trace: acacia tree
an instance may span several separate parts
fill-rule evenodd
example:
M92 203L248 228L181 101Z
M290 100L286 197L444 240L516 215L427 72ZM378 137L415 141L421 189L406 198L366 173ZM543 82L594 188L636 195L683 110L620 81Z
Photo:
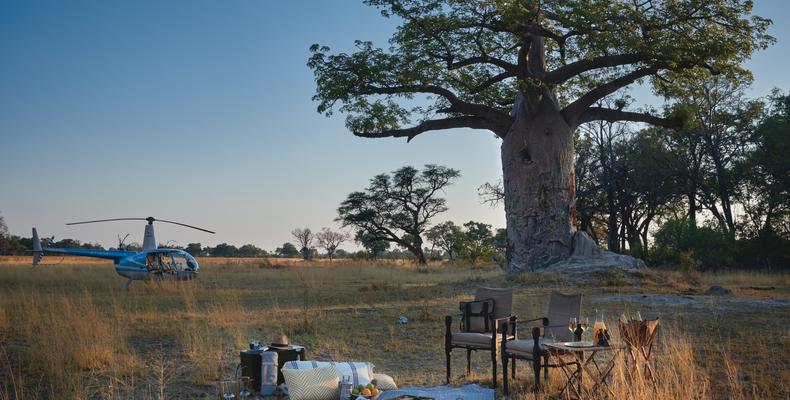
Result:
M364 247L367 251L368 257L374 259L374 260L379 258L379 256L390 248L390 243L360 230L356 232L355 237L355 241Z
M491 230L491 225L473 221L463 224L464 229L463 234L463 245L461 253L464 258L473 262L476 262L490 257L491 253L494 249L493 244L494 237Z
M394 243L414 253L418 263L423 264L427 262L423 249L422 235L428 227L431 219L435 216L447 210L446 200L437 196L460 175L459 171L442 166L426 165L422 171L409 166L398 169L391 174L381 174L374 177L365 191L351 193L338 209L338 220L345 226L352 226L368 235L370 240L382 240Z
M300 253L293 244L289 242L285 242L282 247L278 247L275 251L276 256L285 257L289 258L294 257Z
M300 251L302 255L304 260L308 260L310 257L310 253L309 249L314 237L312 231L308 228L298 228L291 231L292 236L296 239L300 247Z
M346 233L333 231L328 228L322 228L321 232L316 232L315 237L319 244L319 246L325 250L331 262L335 253L340 245L349 238Z
M573 132L579 124L596 120L642 122L671 127L681 123L678 115L657 116L652 113L599 106L599 101L634 83L649 80L657 94L663 94L679 77L718 74L732 75L756 48L767 46L773 39L764 32L771 21L751 15L752 3L747 0L679 0L675 1L627 0L367 0L367 4L379 7L385 17L395 16L402 21L386 49L374 47L371 42L358 41L356 52L331 54L329 48L313 44L308 65L315 71L317 110L330 116L335 108L347 114L346 125L357 136L372 138L396 137L411 140L425 132L459 128L489 130L502 139L501 154L507 219L508 271L523 271L543 267L569 256L574 226Z
M457 257L463 244L464 235L462 230L451 221L447 221L436 225L426 232L426 238L432 242L434 246L436 246L447 254L449 261L454 261Z

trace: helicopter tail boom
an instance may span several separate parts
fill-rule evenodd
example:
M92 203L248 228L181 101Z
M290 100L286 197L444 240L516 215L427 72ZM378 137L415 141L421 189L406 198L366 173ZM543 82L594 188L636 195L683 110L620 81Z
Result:
M33 250L29 250L33 255L32 266L40 265L39 264L43 257L45 252L87 257L99 258L112 260L116 262L131 255L135 254L134 252L124 251L92 250L94 249L79 249L57 248L44 247L43 248L35 227L32 231L33 237Z

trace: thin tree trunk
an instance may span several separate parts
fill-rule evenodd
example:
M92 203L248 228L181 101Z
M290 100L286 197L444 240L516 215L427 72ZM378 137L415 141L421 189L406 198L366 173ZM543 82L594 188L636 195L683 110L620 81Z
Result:
M692 190L687 196L689 205L688 210L688 216L690 223L692 227L696 228L697 225L696 220L697 209L696 196L696 189Z
M421 247L417 247L413 250L412 251L415 255L417 259L417 263L421 265L425 265L427 264L427 260L425 256L424 252Z
M504 183L508 246L507 251L507 272L534 271L564 259L570 254L575 216L574 195L572 127L568 125L554 102L545 99L538 108L527 115L527 109L521 105L515 108L515 121L502 143L501 150Z
M614 198L614 193L607 193L608 212L607 227L607 244L608 250L616 253L620 252L618 233L618 227L617 210Z

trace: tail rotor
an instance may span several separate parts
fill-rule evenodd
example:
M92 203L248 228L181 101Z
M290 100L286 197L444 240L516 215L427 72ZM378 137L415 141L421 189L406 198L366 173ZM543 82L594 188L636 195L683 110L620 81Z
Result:
M44 253L36 228L32 228L32 233L33 247L32 254L33 252L32 265L37 266L40 262L44 255Z

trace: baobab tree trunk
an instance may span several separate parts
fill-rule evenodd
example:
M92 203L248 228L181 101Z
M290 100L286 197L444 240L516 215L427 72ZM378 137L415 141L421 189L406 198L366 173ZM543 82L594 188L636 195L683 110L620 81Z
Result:
M554 100L545 98L537 110L527 110L522 101L514 107L515 121L504 139L501 147L508 243L506 268L508 272L534 271L567 258L570 253L575 220L573 161L573 128L567 124Z

